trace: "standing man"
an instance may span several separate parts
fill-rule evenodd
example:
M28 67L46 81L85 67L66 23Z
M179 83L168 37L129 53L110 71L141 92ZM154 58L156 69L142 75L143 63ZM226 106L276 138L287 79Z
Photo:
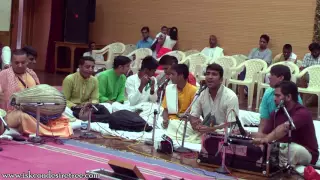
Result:
M149 35L149 27L146 26L142 28L141 31L142 36L142 40L139 41L136 46L138 48L136 49L143 48L151 48L153 41L153 40Z
M283 108L279 109L278 112L272 112L270 116L272 117L266 124L262 132L258 133L248 133L254 138L253 143L258 144L262 144L269 143L274 141L283 142L280 145L280 155L279 153L280 166L285 166L289 158L293 166L298 165L296 164L303 165L316 164L319 155L318 146L315 130L311 114L307 108L298 103L298 89L296 85L292 82L288 81L283 81L276 85L275 86L275 94L274 99L276 104L279 105L281 102L287 110L292 119L296 129L292 131L292 142L290 145L290 157L287 156L288 148L288 144L289 139L288 135L289 127L288 117L287 117Z
M124 56L118 56L114 58L113 69L109 69L103 72L98 76L99 88L99 99L100 103L107 103L111 104L114 102L124 103L125 93L125 89L126 75L130 68L130 65L131 61L128 57Z

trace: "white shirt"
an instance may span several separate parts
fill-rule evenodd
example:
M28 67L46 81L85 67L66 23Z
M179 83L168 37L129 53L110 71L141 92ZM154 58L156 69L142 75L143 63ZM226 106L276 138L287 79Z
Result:
M178 42L175 40L173 40L169 37L171 36L166 35L166 38L162 47L165 48L171 49L171 51L176 44Z
M84 56L88 56L92 57L95 61L104 61L104 58L102 54L97 54L89 52L86 52L82 55Z
M130 103L130 106L133 106L143 102L156 102L157 98L157 82L156 78L153 77L155 82L155 87L154 91L155 91L153 95L150 95L150 90L151 90L150 86L148 90L147 91L145 86L143 90L142 89L142 93L140 93L139 88L141 81L137 74L136 74L129 76L126 81L125 87L125 91L128 99Z
M234 112L228 113L233 109L238 116L239 112L239 104L237 95L230 89L226 87L223 85L221 85L214 100L212 98L209 92L209 88L205 89L200 95L198 99L194 104L192 107L191 111L191 115L198 118L201 116L205 117L210 113L215 116L217 124L221 124L225 122L227 114L229 113L228 122L235 122L235 116Z
M5 65L9 65L11 60L11 51L10 47L6 46L5 45L2 49L2 53L1 57L3 66Z
M211 62L212 62L218 58L224 56L223 49L217 46L214 48L206 47L200 52L203 54L211 58Z

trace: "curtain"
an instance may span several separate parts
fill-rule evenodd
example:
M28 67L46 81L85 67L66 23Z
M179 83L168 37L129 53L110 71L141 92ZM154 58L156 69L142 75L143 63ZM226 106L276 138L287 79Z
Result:
M320 42L320 0L317 0L316 3L315 21L314 28L314 32L313 41L316 42Z
M53 73L55 70L54 58L55 54L55 41L63 41L64 39L64 31L65 11L65 0L52 0L51 11L51 18L48 43L47 49L46 66L45 65L46 72Z

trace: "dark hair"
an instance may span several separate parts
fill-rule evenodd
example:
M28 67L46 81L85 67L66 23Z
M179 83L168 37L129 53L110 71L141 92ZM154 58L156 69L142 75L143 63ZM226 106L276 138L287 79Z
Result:
M189 69L187 65L183 64L175 64L170 68L173 70L176 72L177 72L178 75L183 75L184 79L188 79L189 73Z
M36 59L38 55L37 52L33 47L29 46L26 46L21 49L24 50L26 52L27 56L30 55L35 57Z
M27 52L25 50L21 49L16 49L12 51L12 56L15 55L27 55Z
M292 99L294 102L298 102L298 97L299 93L298 92L298 88L296 84L290 81L282 81L275 85L275 88L281 88L281 93L286 96L291 95Z
M145 57L142 61L140 70L148 69L149 70L156 70L158 68L159 64L157 60L151 56L146 56L148 57Z
M176 57L175 56L165 55L163 56L162 56L159 62L160 65L169 65L178 64L178 61Z
M219 74L221 79L223 77L224 71L222 66L216 63L212 63L214 64L209 64L206 69L206 71L210 70L217 71Z
M115 57L113 65L113 68L116 69L121 65L122 65L122 66L130 63L131 61L131 59L126 56L119 56Z
M283 47L283 49L286 49L292 51L292 45L290 44L285 44Z
M141 32L145 30L148 32L149 32L149 27L145 26L141 28Z
M172 27L170 30L170 34L169 35L172 40L178 40L178 29L176 27Z
M264 34L260 36L260 40L261 38L266 40L267 43L269 43L270 37L268 35Z
M277 77L283 76L285 78L282 80L286 81L290 81L291 79L291 72L289 67L284 65L275 65L273 66L272 66L270 70L270 74L275 75Z
M311 52L315 50L320 50L320 45L318 43L314 42L310 44L309 47L309 51L311 51Z
M95 60L90 56L84 56L82 57L81 57L79 61L79 65L83 65L85 62L86 61L90 61L95 62Z
M91 41L88 45L89 49L91 49L91 45L96 43L93 41Z
M167 26L163 26L162 25L161 30L165 28L169 28Z

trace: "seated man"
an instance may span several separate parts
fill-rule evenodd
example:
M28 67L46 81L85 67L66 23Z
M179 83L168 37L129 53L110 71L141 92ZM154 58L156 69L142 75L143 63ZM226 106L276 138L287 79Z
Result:
M19 49L14 51L13 51L11 59L11 66L7 69L0 72L1 82L0 80L0 85L2 92L0 92L0 108L6 110L7 112L6 120L9 127L17 129L22 133L30 134L35 133L36 129L36 124L37 120L32 116L22 111L15 108L9 104L9 100L12 94L37 85L40 83L38 78L35 72L27 68L28 64L27 55L25 51ZM41 123L40 126L39 131L41 135L55 136L66 137L70 137L73 133L72 129L67 118L61 116L60 118L52 120L46 125Z
M164 108L163 113L163 128L167 130L168 135L172 138L175 139L174 137L179 136L176 138L181 138L183 129L183 123L179 128L179 126L182 121L179 120L191 104L197 91L196 87L188 83L187 80L189 72L187 65L183 64L176 64L171 67L171 73L170 78L173 83L166 87L165 95L164 99L162 103L162 107ZM189 125L187 132L187 136L191 136L195 133Z
M111 103L116 102L123 103L125 98L124 93L125 95L125 90L126 74L130 68L130 65L131 61L128 57L122 56L118 56L114 58L113 69L109 69L103 72L98 76L99 88L99 99L100 103L108 103L113 104Z
M318 43L314 42L309 45L309 49L310 53L305 54L304 59L303 57L302 67L299 69L301 70L307 67L314 65L319 65L320 63L320 45Z
M288 144L289 136L288 138L289 124L288 119L282 107L278 112L272 112L270 116L271 118L267 121L265 126L262 132L254 133L248 133L254 138L253 143L257 144L261 144L268 143L275 141L281 142L280 147L280 152L279 156L280 166L285 166L289 158L292 165L294 166L298 164L303 165L316 164L319 155L318 146L315 130L311 114L307 108L298 103L298 89L296 85L292 82L288 81L283 81L275 86L275 94L274 98L277 105L282 103L287 110L292 119L296 129L292 131L292 142L290 145L290 157L287 156L288 150Z
M94 61L95 61L92 57L88 56L87 56L80 58L79 65L79 72L74 73L67 76L63 81L63 92L66 98L67 102L67 107L71 108L71 107L88 103L99 103L99 90L98 81L96 77L92 76L94 68Z
M214 63L209 65L206 69L205 81L208 88L205 89L200 95L198 99L194 104L191 110L191 118L190 122L194 130L199 132L204 133L217 130L225 127L225 122L235 122L235 117L239 112L239 104L237 95L230 89L226 87L222 84L223 80L223 68L219 65ZM204 116L204 121L200 121L200 116ZM227 114L228 116L226 120ZM214 125L211 127L209 126Z
M165 56L162 56L159 62L160 66L162 66L162 68L164 72L160 74L156 77L158 82L158 84L162 84L165 80L169 78L170 73L170 69L172 65L177 64L178 64L178 61L176 57L168 55L163 55ZM196 86L196 78L191 74L193 73L189 73L188 78L188 83L190 83L192 85ZM170 84L171 84L171 82L167 83Z
M28 63L28 68L33 69L34 69L36 62L37 56L38 56L37 52L33 47L29 46L26 46L21 49L23 50L27 53L27 57L29 62Z
M218 46L217 37L215 35L211 35L209 38L209 43L210 47L206 47L200 52L203 54L211 58L211 63L215 61L218 58L224 56L223 49Z
M264 34L260 36L259 47L257 48L253 48L248 56L248 59L260 59L264 60L269 66L272 62L272 52L268 47L268 45L270 38L268 35Z
M153 40L149 35L149 27L145 26L146 27L142 27L141 32L142 36L142 40L139 41L136 45L136 47L137 49L142 48L150 48L152 46Z
M157 98L157 80L153 77L157 68L158 68L158 62L151 56L146 56L142 61L140 71L136 74L133 75L129 77L128 78L125 85L126 89L126 94L128 98L130 105L130 106L134 106L140 103L145 102L156 102Z
M297 55L292 52L292 48L291 44L286 44L283 46L283 50L281 54L276 55L272 63L275 63L285 61L291 61L295 63L296 63L297 59Z
M284 65L276 65L271 68L269 77L270 83L269 82L270 87L266 89L263 95L262 100L259 107L260 119L256 119L252 118L253 119L249 119L246 117L250 117L249 113L253 113L252 112L246 111L241 111L239 117L243 124L252 125L259 125L259 133L260 131L261 133L264 128L264 124L270 119L270 114L276 109L276 105L274 101L275 91L274 86L278 83L282 81L290 81L291 79L291 73L289 67L288 67ZM298 102L302 104L302 101L300 96L299 95Z

